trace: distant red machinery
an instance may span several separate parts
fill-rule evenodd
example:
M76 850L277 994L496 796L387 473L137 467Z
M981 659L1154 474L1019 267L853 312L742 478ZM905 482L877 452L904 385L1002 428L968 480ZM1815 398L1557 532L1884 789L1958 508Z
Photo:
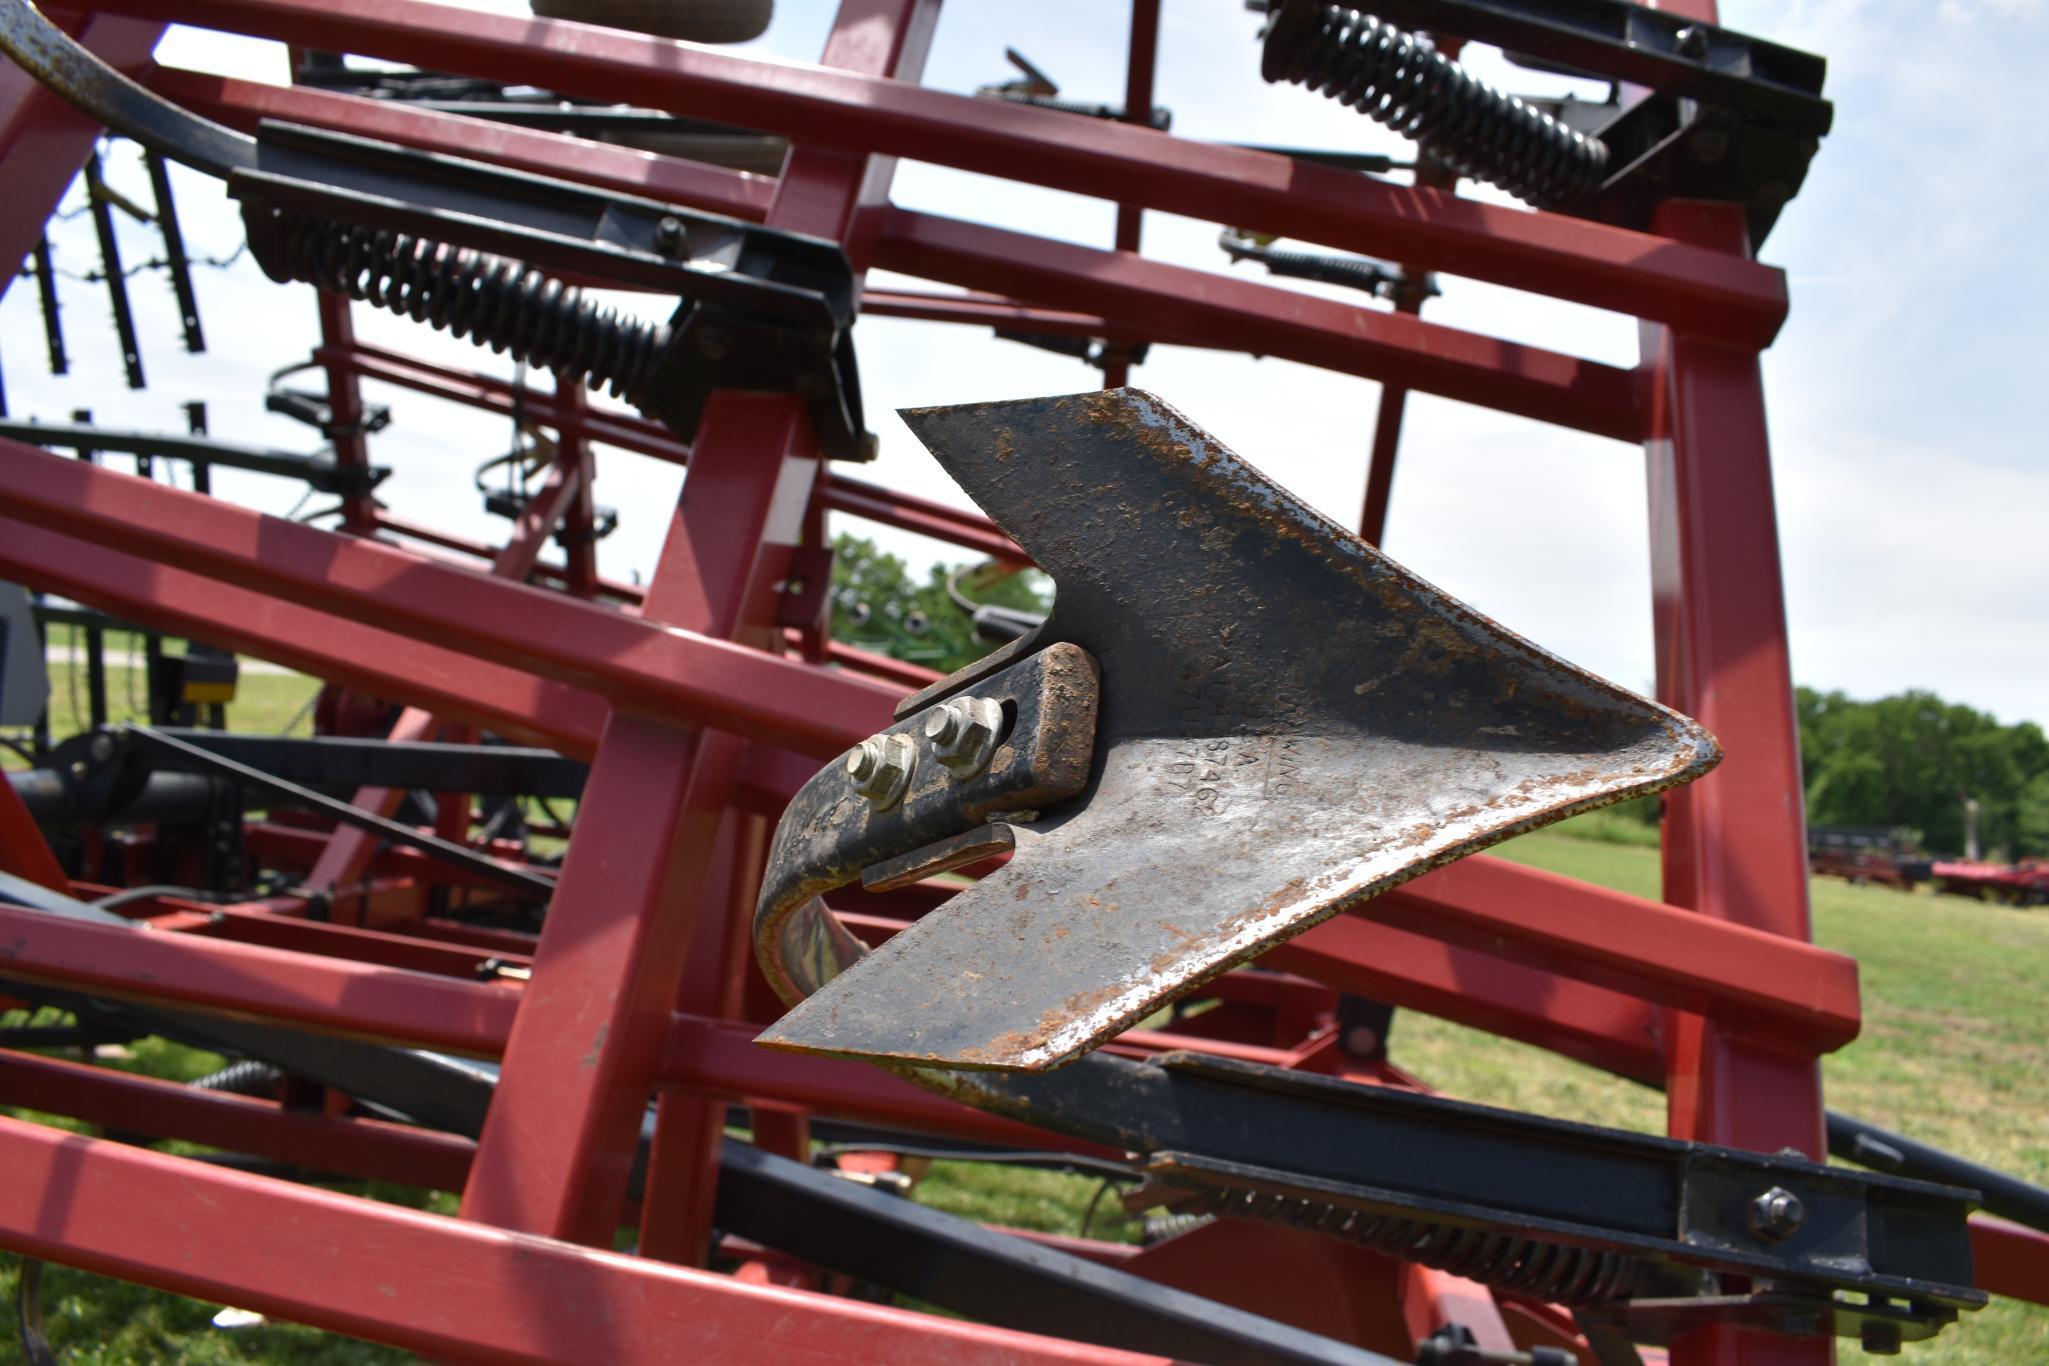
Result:
M1810 827L1808 834L1810 865L1815 874L1837 876L1858 885L1873 883L1908 890L1930 880L1932 863L1925 855L1914 854L1897 833L1890 830L1835 827Z
M1963 860L1934 862L1932 873L1939 891L1949 894L1994 900L2021 907L2049 904L2049 864L2039 860L2026 860L2014 865L2001 865Z
M0 576L406 705L393 740L480 729L591 761L566 861L512 872L550 886L542 933L479 928L450 912L498 896L490 879L346 826L268 819L245 831L253 855L299 875L297 889L220 906L157 896L121 908L151 935L0 906L7 979L158 1008L503 1061L478 1139L0 1051L0 1101L337 1173L462 1191L462 1219L446 1219L14 1120L0 1121L0 1246L437 1355L470 1359L1138 1360L1135 1354L825 1295L815 1268L735 1236L715 1219L728 1104L745 1103L762 1150L803 1158L814 1119L1045 1148L1061 1139L945 1101L858 1064L767 1053L749 1042L780 1011L744 952L767 828L813 768L886 725L895 701L930 675L826 640L818 598L829 513L907 528L1006 560L1018 552L990 522L829 471L802 397L714 393L687 448L656 423L586 400L576 387L523 397L527 417L559 437L547 483L504 547L476 546L353 497L330 534L14 443L0 443ZM817 67L780 65L615 32L467 13L416 0L122 0L66 20L89 48L177 103L241 129L270 117L460 155L841 242L853 261L970 292L870 291L871 313L1282 356L1384 384L1362 532L1381 535L1404 394L1428 392L1642 446L1647 462L1660 698L1719 735L1730 757L1712 777L1666 797L1663 902L1650 902L1481 856L1434 873L1321 926L1207 989L1223 1006L1111 1045L1139 1059L1175 1050L1374 1082L1400 1075L1348 1057L1332 1021L1341 992L1457 1019L1666 1089L1672 1136L1763 1152L1825 1153L1818 1059L1858 1033L1855 963L1810 944L1799 775L1759 357L1786 315L1784 276L1752 259L1741 205L1664 201L1642 229L1501 207L1122 123L920 89L935 0L845 0ZM1440 1326L1463 1324L1481 1349L1588 1348L1570 1320L1540 1304L1293 1229L1222 1221L1146 1250L1077 1242L1069 1251L1342 1341L1407 1355ZM386 102L163 69L149 55L172 20L755 127L791 138L781 176L769 178ZM1144 209L1196 215L1641 317L1643 359L1626 369L1139 256ZM1045 185L1118 203L1116 249L1082 247L894 207L887 192L899 156ZM11 66L0 70L0 231L11 260L26 256L98 129ZM593 441L688 465L685 493L646 590L599 582L590 546ZM372 377L508 415L509 386L357 343L344 299L319 297L338 460L368 465L360 381ZM1832 1343L1722 1322L1677 1327L1672 1359L1694 1366L1829 1361ZM2049 1238L1983 1219L1972 1225L1981 1288L2049 1296ZM109 890L61 868L11 788L0 783L0 868L65 894ZM877 942L944 901L950 885L929 882L849 902L858 932ZM1150 111L1159 4L1135 4L1126 109ZM154 852L149 830L107 846L138 882ZM609 1252L621 1221L638 1221L638 1255ZM400 794L365 789L356 804L391 815ZM632 1171L653 1095L645 1170Z

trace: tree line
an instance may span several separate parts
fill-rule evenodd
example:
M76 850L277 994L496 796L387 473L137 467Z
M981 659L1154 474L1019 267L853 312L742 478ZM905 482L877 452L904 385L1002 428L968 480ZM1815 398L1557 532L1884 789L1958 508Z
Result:
M1902 827L1917 833L1923 848L1934 854L1960 854L1966 846L1966 803L1976 800L1978 843L1986 855L2049 856L2049 739L2035 722L2003 725L1987 714L1918 689L1868 701L1802 687L1795 691L1808 818L1811 824Z

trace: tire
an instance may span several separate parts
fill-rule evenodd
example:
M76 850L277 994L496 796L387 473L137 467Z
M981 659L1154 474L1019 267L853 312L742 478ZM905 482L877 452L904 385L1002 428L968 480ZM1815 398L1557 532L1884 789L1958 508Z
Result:
M706 43L740 43L759 37L767 28L773 11L773 0L530 0L531 11L538 17L569 20L681 40Z

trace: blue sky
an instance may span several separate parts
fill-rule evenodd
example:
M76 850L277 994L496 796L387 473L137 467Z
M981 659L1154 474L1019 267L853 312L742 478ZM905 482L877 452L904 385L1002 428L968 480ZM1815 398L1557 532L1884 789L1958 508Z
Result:
M1920 686L2013 720L2049 718L2049 469L2038 411L2049 288L2039 253L2049 141L2028 97L2049 58L2049 7L2012 0L1908 6L1857 0L1730 4L1726 24L1828 56L1837 127L1761 255L1789 272L1793 313L1765 361L1796 678L1865 697ZM1648 688L1652 674L1642 460L1636 448L1422 396L1412 400L1386 548L1413 569L1540 643L1629 687ZM308 430L261 412L262 375L306 353L314 338L311 296L270 285L246 262L198 279L212 355L184 357L161 279L135 282L152 388L136 395L121 389L111 327L97 286L63 282L74 374L47 376L32 288L14 288L0 306L0 344L12 412L58 420L85 405L103 421L177 428L183 399L208 398L217 434L304 449ZM1376 386L1286 363L1159 347L1134 376L1305 498L1347 523L1356 519ZM1265 86L1257 76L1256 18L1234 0L1165 0L1158 95L1182 136L1387 151L1401 144L1357 115L1297 88ZM899 406L1075 391L1095 377L1082 365L957 329L871 317L857 328L867 405L884 454L864 476L955 502L961 496L890 413ZM958 92L1007 75L1003 47L1019 46L1076 100L1121 100L1124 22L1094 3L950 0L940 23L926 82ZM503 536L470 484L470 468L508 444L503 426L394 390L395 421L375 455L398 470L384 490L397 511L481 535ZM1099 201L908 163L895 183L898 203L1096 245L1108 245L1113 211ZM1637 356L1632 320L1455 279L1426 317L1625 366ZM599 499L625 509L622 530L601 548L607 573L650 567L680 473L619 453L601 467ZM164 61L282 81L282 51L267 45L180 29L165 42ZM1227 270L1213 224L1149 213L1146 253L1204 269ZM207 181L180 176L180 202L195 251L226 254L240 240L237 218ZM750 50L800 61L816 58L832 6L780 0L774 25ZM365 339L488 370L493 358L361 309ZM81 273L97 261L82 218L56 228L60 265ZM296 500L270 481L226 480L222 491L278 512ZM1484 49L1468 49L1473 67L1517 91L1547 88ZM884 542L918 562L950 555L936 544L889 534ZM140 169L123 150L110 171L116 184L147 197ZM131 261L155 250L145 230L123 225Z

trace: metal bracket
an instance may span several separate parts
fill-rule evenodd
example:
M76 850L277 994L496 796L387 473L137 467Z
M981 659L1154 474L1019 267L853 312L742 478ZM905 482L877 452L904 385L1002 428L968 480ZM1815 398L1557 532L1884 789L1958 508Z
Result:
M1079 793L1088 779L1096 724L1098 679L1094 660L1073 644L1056 644L983 680L950 703L917 710L812 778L791 801L778 825L754 924L757 957L778 993L794 1005L866 953L817 898L870 872L880 884L923 875L996 853L1014 842L1017 828ZM994 708L997 720L986 765L964 778L941 762L940 742L926 730L943 706L972 702Z
M728 218L346 135L266 122L254 140L163 100L101 62L23 0L0 0L0 46L32 75L110 128L158 153L223 178L243 205L252 253L273 279L317 282L537 361L567 377L611 382L613 388L689 442L711 393L723 389L792 393L804 398L822 452L840 459L872 459L874 442L864 429L851 329L857 306L851 266L839 244ZM683 301L664 328L583 306L577 288L534 270L675 294ZM458 249L494 253L503 260L459 259Z
M1699 1305L1700 1271L1748 1277L1769 1293L1837 1306L1835 1314L1781 1324L1781 1331L1858 1333L1863 1308L1836 1299L1838 1291L1862 1296L1917 1338L1986 1301L1973 1279L1968 1215L1976 1192L1825 1166L1793 1154L1769 1155L1589 1126L1195 1053L1172 1053L1142 1062L1098 1052L1047 1075L918 1069L915 1080L965 1103L1141 1156L1157 1183L1138 1203L1196 1197L1195 1209L1286 1223L1582 1309L1630 1302ZM1785 1195L1804 1212L1792 1229L1757 1225L1750 1214L1760 1196Z

